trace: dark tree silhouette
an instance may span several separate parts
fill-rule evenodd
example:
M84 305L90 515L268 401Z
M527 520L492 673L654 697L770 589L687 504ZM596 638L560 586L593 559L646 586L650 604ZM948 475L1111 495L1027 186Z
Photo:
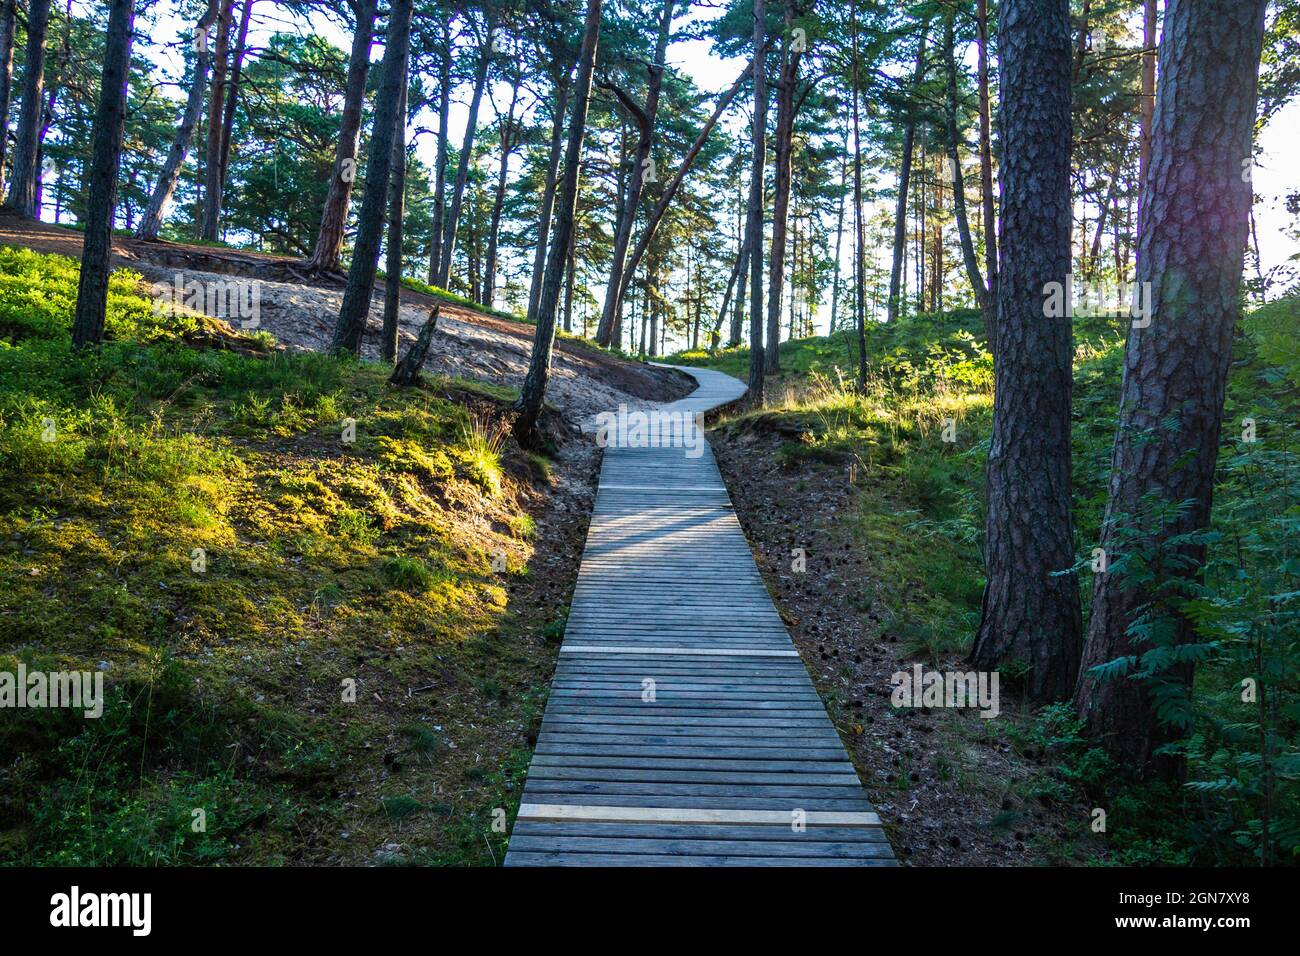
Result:
M524 446L536 445L536 424L542 410L554 343L556 316L576 209L582 145L589 105L593 71L599 36L602 0L587 0L585 25L575 88L575 96L565 155L564 175L557 201L557 216L547 260L547 268L539 300L537 321L529 368L516 406L518 413L513 425L514 436Z
M207 77L212 54L208 33L218 14L218 0L209 0L208 6L196 25L193 40L195 47L195 64L184 110L171 147L135 234L140 239L156 239L179 181L185 160L192 143L195 128L198 122L207 89Z
M907 107L909 114L905 124L898 180L898 193L895 210L893 246L887 316L891 322L897 318L900 306L903 255L905 251L907 206L915 146L916 118L911 114L915 107L909 103ZM928 37L929 22L928 18L922 22L910 91L915 93L925 78L926 68L926 49Z
M111 254L111 245L117 182L127 98L127 84L134 13L134 0L111 0L107 30L99 101L94 123L88 178L88 194L84 239L72 336L73 345L79 347L100 343L104 336Z
M492 59L495 23L490 11L480 46L472 96L470 102L466 128L458 162L457 173L446 215L446 220L440 246L440 260L433 284L443 288L448 285L458 225L468 179L478 121L478 115Z
M344 296L330 348L358 354L367 323L375 279L380 242L384 226L397 117L407 79L405 73L412 5L412 0L394 0L391 4L380 88L377 99L363 203Z
M620 197L620 214L615 229L615 237L605 300L596 335L597 342L608 347L612 341L621 340L621 306L627 288L622 276L634 223L644 188L647 169L652 162L651 152L653 144L666 55L674 9L674 0L665 0L655 47L654 60L648 67L649 79L644 109L620 90L614 89L617 97L638 127L638 139L625 196Z
M784 25L780 66L776 88L777 112L775 138L772 243L769 264L765 368L765 373L774 374L779 368L780 321L785 273L785 254L787 242L791 185L794 124L799 106L796 93L802 50L794 46L793 18L797 10L788 0L784 5Z
M765 315L763 307L763 248L764 175L767 104L766 79L765 75L766 13L764 0L754 0L752 19L754 55L752 66L754 102L752 134L751 178L747 214L746 234L749 253L750 287L750 354L748 392L750 402L757 406L763 405L765 360L763 344Z
M37 203L39 171L39 137L44 90L45 43L51 0L31 0L28 11L23 95L19 111L12 161L11 183L5 204L25 216L34 217L38 215Z
M345 88L337 151L328 194L323 208L321 221L313 251L306 264L312 271L334 271L338 269L357 164L357 156L377 4L377 0L357 0L355 8L356 21Z
M547 243L552 215L560 162L564 141L564 120L571 81L572 63L563 68L556 81L553 102L552 126L548 150L548 164L538 218L538 227L528 305L527 318L530 323L536 323L536 315L546 263Z
M12 95L13 63L13 51L16 28L16 0L0 0L0 199L4 196L5 188L4 171L7 148L9 117Z
M390 365L396 361L401 309L401 281L403 261L403 224L407 158L405 136L409 67L409 51L402 68L403 81L398 109L396 113L391 164L386 252L384 309L381 339L381 359Z

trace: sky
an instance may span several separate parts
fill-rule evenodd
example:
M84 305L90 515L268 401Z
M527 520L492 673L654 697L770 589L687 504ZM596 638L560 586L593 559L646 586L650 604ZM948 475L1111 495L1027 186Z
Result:
M1293 217L1285 211L1285 194L1300 190L1300 167L1294 159L1300 149L1300 102L1292 101L1275 116L1260 136L1261 153L1252 177L1258 200L1255 211L1262 265L1265 272L1300 254L1300 244L1287 230L1297 228ZM671 66L690 76L700 89L717 93L729 87L746 62L743 58L724 58L716 54L708 40L690 40L672 43L667 56ZM151 29L152 53L162 72L174 83L181 76L180 40L191 35L194 24L177 16L178 0L157 0L155 26ZM295 21L269 4L256 8L249 44L258 47L276 30L318 33L346 51L350 45L350 35L337 23L322 15L314 17L310 25ZM454 103L449 118L452 142L461 141L468 112L465 102ZM434 139L428 135L417 138L415 149L429 168L434 164ZM744 113L734 105L723 122L724 128L736 129ZM847 225L841 264L845 270L851 269L850 229ZM492 97L485 97L479 123L486 125L493 121ZM689 16L706 20L721 13L715 8L698 7ZM823 332L829 316L829 289L818 313ZM509 99L509 88L499 84L494 98L504 109ZM506 252L520 262L532 262L531 250ZM416 116L413 126L433 127L435 116ZM184 92L175 84L164 91L179 100ZM74 7L88 8L88 0L74 0ZM382 50L377 44L371 59L376 62ZM604 294L598 286L592 290L599 300ZM878 183L887 188L891 185L887 176ZM688 21L678 17L675 24L679 28Z

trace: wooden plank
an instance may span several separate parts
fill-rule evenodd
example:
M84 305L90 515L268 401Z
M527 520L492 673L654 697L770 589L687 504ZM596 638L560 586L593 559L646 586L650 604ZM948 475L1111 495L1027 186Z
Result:
M693 459L681 448L605 448L593 514L554 678L506 859L507 865L688 865L692 866L893 865L892 851L846 752L762 580L707 442ZM694 371L701 388L664 410L695 413L738 398L744 386L718 373ZM655 699L644 700L645 679L654 679Z

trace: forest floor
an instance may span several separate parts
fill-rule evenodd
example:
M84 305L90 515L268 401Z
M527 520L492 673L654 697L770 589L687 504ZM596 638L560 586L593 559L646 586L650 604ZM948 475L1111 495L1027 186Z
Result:
M1215 492L1215 518L1204 584L1215 656L1198 666L1187 787L1134 780L1085 737L1070 702L1027 706L1014 661L1000 675L1000 713L990 720L958 707L900 708L891 702L895 673L968 671L967 656L980 616L983 586L984 468L992 419L993 373L977 310L921 315L867 328L869 367L865 388L856 384L857 337L846 333L781 343L781 373L768 378L765 408L733 411L709 435L755 558L902 861L925 865L1125 865L1250 864L1260 818L1250 768L1256 765L1242 707L1241 673L1250 673L1258 647L1237 644L1235 634L1256 634L1254 622L1292 595L1296 564L1289 530L1296 521L1295 424L1300 398L1300 299L1278 299L1244 317L1235 341ZM1076 318L1072 439L1076 548L1083 557L1098 538L1109 477L1126 330L1116 317ZM747 348L677 354L668 360L747 376ZM1091 592L1088 561L1081 558L1080 590L1086 616ZM1105 810L1104 832L1093 831L1097 809ZM807 567L795 566L801 548Z
M594 494L600 451L571 427L592 405L565 404L558 388L543 418L545 454L519 449L506 427L532 332L527 325L453 305L433 355L454 338L485 341L488 365L450 364L456 374L428 373L421 388L391 389L383 366L311 352L312 339L287 348L266 334L189 314L158 315L143 273L161 267L132 252L129 239L110 287L107 343L97 352L70 352L68 334L77 283L80 234L4 218L0 231L0 670L102 672L106 700L99 720L60 708L25 709L0 724L0 863L112 865L205 864L498 864L531 752L563 630ZM676 399L690 378L563 341L556 364L605 403ZM271 294L300 296L297 306L263 309L281 335L319 326L338 287L262 279ZM215 276L246 252L147 244L150 258L185 256Z
M782 461L782 450L790 438L769 418L739 418L716 429L709 437L740 519L768 587L886 827L900 862L916 865L976 866L1055 864L1075 854L1069 843L1085 834L1086 808L1038 798L1047 772L1042 747L1017 742L996 731L1012 721L1024 725L1027 715L1011 694L1001 694L1002 720L986 721L973 712L950 709L899 710L890 704L892 674L911 671L918 656L898 630L891 608L898 601L917 601L921 596L900 580L885 581L886 563L904 554L874 554L854 516L874 490L851 479L847 462ZM959 654L944 654L924 665L946 671L966 671ZM799 574L792 570L792 551L803 548L808 566Z

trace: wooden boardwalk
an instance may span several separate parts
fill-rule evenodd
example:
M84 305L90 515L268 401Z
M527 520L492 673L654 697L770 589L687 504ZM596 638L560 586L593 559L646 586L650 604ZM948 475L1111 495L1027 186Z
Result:
M506 865L668 866L895 865L890 845L758 572L710 449L703 443L702 454L691 459L683 448L605 448L599 489L557 669L505 861ZM717 372L691 370L701 387L664 410L701 412L733 400L745 392L740 382Z

